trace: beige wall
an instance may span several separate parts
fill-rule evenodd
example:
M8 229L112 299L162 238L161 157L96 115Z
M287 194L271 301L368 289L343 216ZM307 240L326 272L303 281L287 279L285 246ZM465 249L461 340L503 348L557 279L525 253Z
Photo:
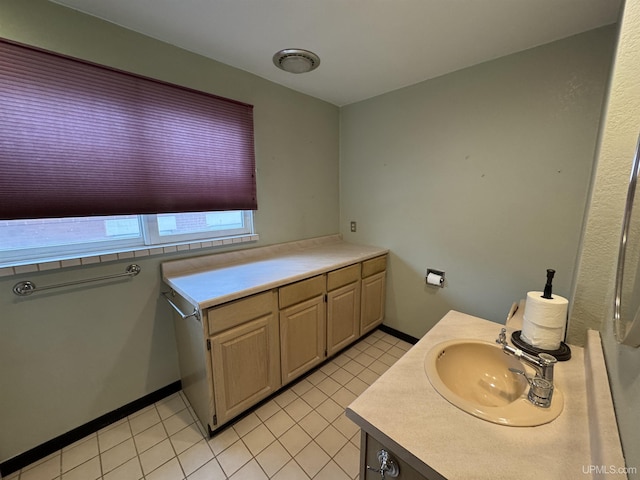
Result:
M571 317L571 331L579 332L589 328L601 329L607 365L625 457L628 466L640 469L640 431L638 427L638 407L640 403L640 349L618 345L614 337L612 319L617 257L629 176L640 129L640 0L627 0L625 4L603 127L601 131L597 165L585 228L574 298L574 306ZM636 472L629 478L640 479L640 473Z
M503 323L512 302L524 298L528 290L543 290L547 268L557 269L554 292L565 297L570 295L595 152L597 134L615 40L615 27L609 26L489 62L341 108L340 209L341 229L347 240L385 246L391 250L385 324L419 338L451 308ZM426 287L424 278L427 267L446 271L445 289ZM348 233L350 220L357 220L358 232Z
M123 271L128 261L52 272L0 278L0 462L179 379L173 327L169 306L160 301L160 263L175 256L149 258L139 262L144 271L137 277L128 281L41 293L25 299L11 295L11 288L16 282L28 279L43 285ZM43 0L1 0L0 5L0 36L249 103L254 105L258 199L259 209L255 216L255 225L262 245L332 234L339 231L338 157L339 109L333 105L295 92L255 76Z

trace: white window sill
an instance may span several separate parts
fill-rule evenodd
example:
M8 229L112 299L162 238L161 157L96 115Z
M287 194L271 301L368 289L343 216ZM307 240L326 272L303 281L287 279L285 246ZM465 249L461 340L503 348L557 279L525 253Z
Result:
M214 247L220 247L243 243L254 242L260 239L258 234L251 234L206 241L153 246L149 246L104 254L98 254L81 257L72 257L32 263L16 263L12 265L7 265L0 268L0 277L37 272L54 270L62 268L103 263L119 260L141 258L157 255L168 254Z

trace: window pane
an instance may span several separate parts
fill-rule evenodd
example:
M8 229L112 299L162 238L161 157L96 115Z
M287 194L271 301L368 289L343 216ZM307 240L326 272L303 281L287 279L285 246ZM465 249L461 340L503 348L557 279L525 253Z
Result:
M157 215L159 233L161 237L175 235L205 232L214 232L224 230L232 230L244 228L244 216L242 211L225 211L223 212L203 212L175 214L163 214Z
M22 220L0 221L0 251L20 250L34 248L46 248L111 241L134 239L141 238L142 234L138 215L130 216L93 217L73 218Z

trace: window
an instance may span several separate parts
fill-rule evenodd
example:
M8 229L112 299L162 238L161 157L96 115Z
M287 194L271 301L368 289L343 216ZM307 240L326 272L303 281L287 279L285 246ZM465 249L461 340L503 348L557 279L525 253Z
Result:
M33 263L134 250L148 246L159 246L217 239L253 234L252 211L223 211L221 212L203 212L149 215L126 215L114 216L16 220L0 221L0 267L21 263Z

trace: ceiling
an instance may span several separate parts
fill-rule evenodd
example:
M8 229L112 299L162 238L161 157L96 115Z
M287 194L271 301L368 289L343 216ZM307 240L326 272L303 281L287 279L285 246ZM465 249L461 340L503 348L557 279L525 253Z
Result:
M621 0L55 0L56 2L246 71L282 85L340 106L359 101L495 58L543 44L617 21ZM300 48L313 51L321 57L321 64L317 70L302 74L285 73L272 64L273 53L284 48Z

